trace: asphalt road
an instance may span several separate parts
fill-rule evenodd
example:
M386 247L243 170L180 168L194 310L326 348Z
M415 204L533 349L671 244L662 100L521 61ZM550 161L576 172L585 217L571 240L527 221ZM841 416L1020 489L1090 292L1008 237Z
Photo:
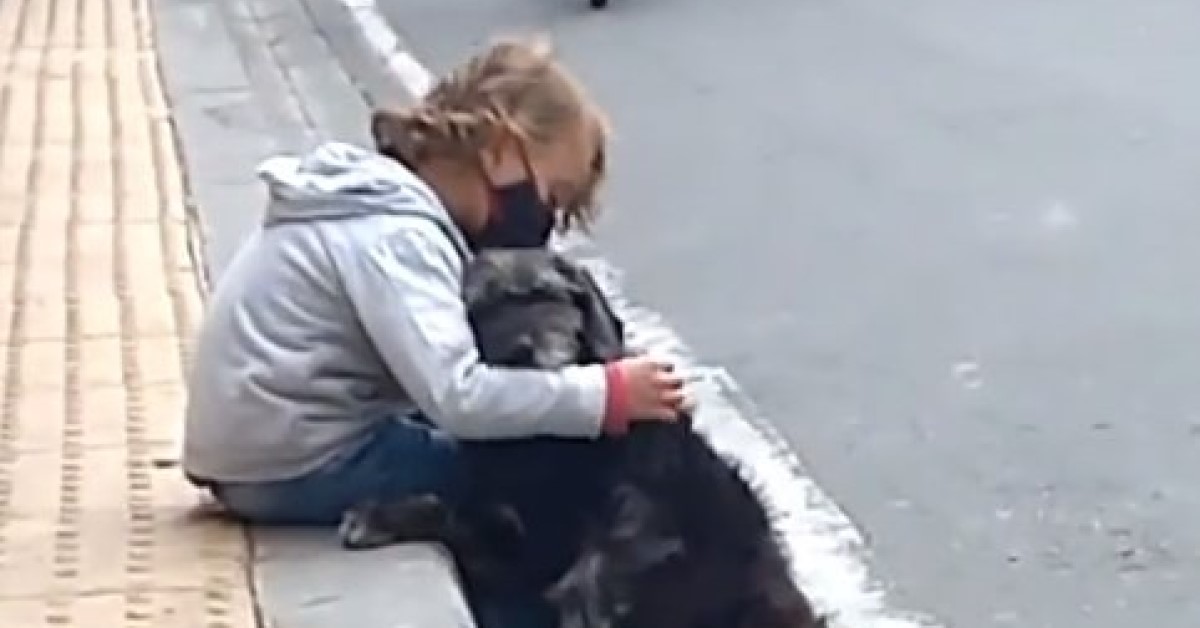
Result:
M1200 5L1190 0L1022 0L1000 3L962 1L616 0L606 13L588 13L584 0L381 0L380 6L426 64L441 71L494 33L548 30L616 122L615 174L601 242L628 274L632 293L664 312L705 359L728 367L872 540L875 571L894 587L895 600L963 628L1196 627L1200 617L1200 270Z

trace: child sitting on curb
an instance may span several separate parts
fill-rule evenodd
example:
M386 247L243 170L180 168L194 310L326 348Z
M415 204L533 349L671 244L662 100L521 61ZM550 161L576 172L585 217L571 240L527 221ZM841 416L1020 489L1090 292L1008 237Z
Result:
M431 493L452 499L465 481L456 462L456 439L507 439L546 435L585 437L624 433L630 420L672 420L685 399L681 380L665 363L646 356L552 372L491 367L480 362L462 302L461 278L465 262L481 247L543 246L554 227L587 226L595 216L594 196L603 174L606 130L601 114L541 41L496 43L445 77L412 108L377 112L371 123L377 151L330 142L301 157L280 156L259 167L271 196L262 230L250 238L216 285L200 333L189 386L183 465L191 481L208 489L228 512L251 523L334 525L348 507L362 501Z

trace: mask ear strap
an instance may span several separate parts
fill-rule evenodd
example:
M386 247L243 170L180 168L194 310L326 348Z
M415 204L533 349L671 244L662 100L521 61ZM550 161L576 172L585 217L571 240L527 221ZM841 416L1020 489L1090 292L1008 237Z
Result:
M504 142L511 141L517 145L522 160L528 169L527 158L524 148L524 144L521 138L522 134L517 131L515 126L506 118L501 117L497 123L498 127L492 135L494 143L484 147L476 160L476 166L480 177L489 192L488 220L494 216L499 205L497 191L501 186L497 185L489 173L483 153L489 153L494 157L499 154Z
M484 223L485 225L493 219L500 204L498 200L497 188L489 174L482 155L480 155L475 161L477 173L487 191L487 203L486 214Z
M539 200L545 205L549 205L548 201L543 196L543 191L541 177L534 165L530 149L530 141L528 135L510 118L506 116L503 122L503 132L506 139L514 144L519 158L524 168L527 181L534 186Z

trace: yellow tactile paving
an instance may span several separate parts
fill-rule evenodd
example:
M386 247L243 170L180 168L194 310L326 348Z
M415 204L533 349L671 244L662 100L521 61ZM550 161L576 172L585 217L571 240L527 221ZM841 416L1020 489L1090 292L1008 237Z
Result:
M147 0L5 0L0 3L0 627L13 628L64 626L107 628L251 628L255 624L242 531L197 514L198 497L170 463L177 453L187 342L200 308L185 230L184 183L158 74Z

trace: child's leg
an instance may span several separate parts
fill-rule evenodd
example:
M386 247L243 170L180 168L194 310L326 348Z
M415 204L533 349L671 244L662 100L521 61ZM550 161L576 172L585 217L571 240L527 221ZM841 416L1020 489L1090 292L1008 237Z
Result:
M359 450L304 477L293 480L265 483L224 483L213 487L214 496L234 515L251 523L271 525L337 525L347 509L367 499L388 500L423 494L431 494L452 499L462 488L463 470L460 466L457 446L452 439L425 424L406 418L382 424Z
M214 494L231 513L251 523L274 525L337 525L347 510L367 499L388 500L426 494L439 496L454 502L464 489L464 472L455 441L423 422L404 419L382 425L359 451L305 477L289 481L255 484L225 484L215 487ZM539 596L527 598L472 600L471 604L480 628L552 628L558 624L554 610Z

